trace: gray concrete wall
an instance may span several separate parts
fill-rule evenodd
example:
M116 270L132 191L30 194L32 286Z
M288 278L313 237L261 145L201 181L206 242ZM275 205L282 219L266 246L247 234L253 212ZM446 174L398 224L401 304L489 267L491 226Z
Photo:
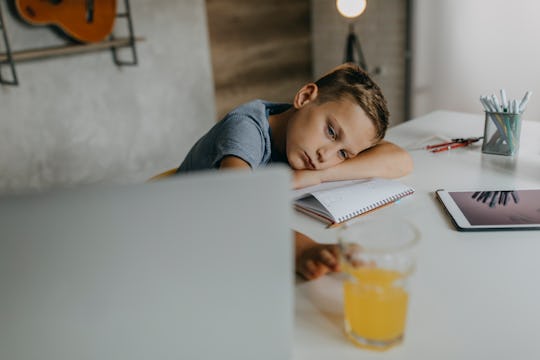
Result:
M109 51L17 63L16 67L20 83L18 87L0 85L0 194L103 182L140 182L159 172L178 165L196 138L205 132L215 122L215 109L205 6L204 0L130 0L136 35L147 39L137 44L140 65L133 67L115 67ZM13 50L64 44L64 40L46 27L29 27L17 21L7 9L6 1L0 0ZM125 33L125 22L118 20L116 33ZM0 53L5 50L0 44Z

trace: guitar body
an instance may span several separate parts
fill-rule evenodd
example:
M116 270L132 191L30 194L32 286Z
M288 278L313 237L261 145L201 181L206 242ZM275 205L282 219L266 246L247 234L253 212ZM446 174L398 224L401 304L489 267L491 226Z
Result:
M101 41L112 32L116 15L116 0L15 0L16 7L21 17L30 24L37 25L45 25L52 24L60 27L66 34L75 39L84 42L97 42Z

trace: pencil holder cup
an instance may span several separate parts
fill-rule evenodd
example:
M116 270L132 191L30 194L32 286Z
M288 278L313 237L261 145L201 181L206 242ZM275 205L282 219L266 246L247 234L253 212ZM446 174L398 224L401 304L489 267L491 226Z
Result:
M482 149L482 153L510 156L516 155L519 149L521 126L521 114L517 113L485 112L485 120L484 135Z

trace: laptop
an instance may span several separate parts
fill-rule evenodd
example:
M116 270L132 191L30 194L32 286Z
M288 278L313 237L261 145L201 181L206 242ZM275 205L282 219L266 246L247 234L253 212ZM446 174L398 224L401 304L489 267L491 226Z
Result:
M290 175L286 168L269 168L259 171L212 172L181 176L153 183L82 188L0 198L0 360L101 360L258 359L289 359L292 352L293 306L293 248L290 228L291 210L289 199Z

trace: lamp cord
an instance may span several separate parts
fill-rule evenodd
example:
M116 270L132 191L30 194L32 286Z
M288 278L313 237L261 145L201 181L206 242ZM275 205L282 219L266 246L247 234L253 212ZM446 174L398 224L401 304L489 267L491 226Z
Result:
M357 63L363 70L368 71L367 66L360 42L354 31L354 27L353 23L349 23L349 33L347 37L345 55L344 62L348 62Z

